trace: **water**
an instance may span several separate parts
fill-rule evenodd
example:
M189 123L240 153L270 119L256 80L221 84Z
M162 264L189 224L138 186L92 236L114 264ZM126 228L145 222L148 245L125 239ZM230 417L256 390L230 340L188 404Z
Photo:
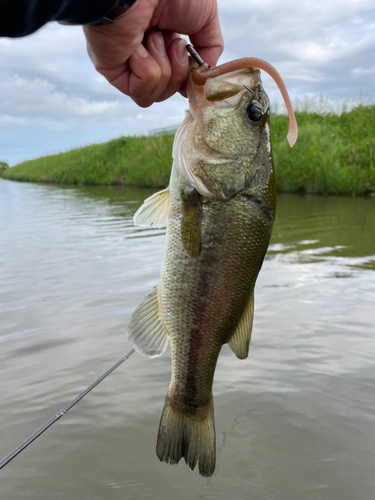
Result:
M0 472L0 499L5 500L75 499L106 500L177 498L181 499L327 500L369 500L375 498L375 334L375 199L281 195L278 199L278 213L269 252L258 280L255 298L255 321L249 359L240 362L225 345L219 358L214 387L217 446L217 469L210 480L190 472L183 462L173 467L159 462L154 452L158 425L170 376L170 351L152 361L136 354L26 450ZM96 188L66 188L0 181L0 460L10 452L130 349L124 332L133 310L158 282L164 242L164 230L133 228L131 216L151 190Z

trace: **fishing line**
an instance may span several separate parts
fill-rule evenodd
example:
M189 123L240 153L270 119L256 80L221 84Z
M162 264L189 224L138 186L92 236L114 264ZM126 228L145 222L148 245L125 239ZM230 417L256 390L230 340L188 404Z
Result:
M0 463L0 470L12 460L44 432L58 420L63 416L74 406L81 400L93 389L109 375L119 366L131 356L135 352L134 348L123 357L100 377L68 404L57 413L40 428L19 446L11 453L3 459Z

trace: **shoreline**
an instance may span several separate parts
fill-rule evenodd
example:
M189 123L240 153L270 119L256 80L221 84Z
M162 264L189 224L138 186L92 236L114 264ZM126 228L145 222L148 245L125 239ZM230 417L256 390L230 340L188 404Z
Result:
M295 147L291 150L285 138L289 119L283 115L271 116L271 136L278 192L332 195L375 195L375 105L361 106L339 115L330 114L323 116L316 113L297 112L296 116L299 126L299 137ZM9 180L78 186L129 186L151 188L164 188L168 185L172 163L171 155L174 133L159 136L123 137L100 144L91 145L65 152L28 161L7 169L0 174L5 180Z

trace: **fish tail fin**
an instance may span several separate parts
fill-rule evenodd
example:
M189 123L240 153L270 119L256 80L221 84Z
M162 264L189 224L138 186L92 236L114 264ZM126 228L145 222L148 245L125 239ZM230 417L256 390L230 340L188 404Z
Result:
M157 455L160 460L170 464L176 464L183 457L191 470L193 470L198 462L199 472L203 477L209 477L213 474L215 467L215 436L213 406L212 400L207 407L198 409L193 412L187 412L175 407L171 404L169 396L167 395L165 404L160 423L156 449Z

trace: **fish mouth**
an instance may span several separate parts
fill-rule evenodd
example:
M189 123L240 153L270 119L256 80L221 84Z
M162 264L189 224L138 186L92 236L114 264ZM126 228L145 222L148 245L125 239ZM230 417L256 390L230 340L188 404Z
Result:
M201 113L202 108L209 106L213 106L217 108L222 107L236 106L241 99L243 94L253 87L261 83L260 70L253 68L245 68L212 78L207 79L204 85L198 85L193 82L193 74L191 71L187 85L187 92L189 99L190 112L195 120ZM197 64L194 60L190 67L196 68Z

